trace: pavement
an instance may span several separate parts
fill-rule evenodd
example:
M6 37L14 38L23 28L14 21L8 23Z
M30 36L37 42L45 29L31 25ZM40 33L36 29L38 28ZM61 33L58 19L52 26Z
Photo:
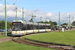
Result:
M3 37L5 38L0 38L0 42L8 41L12 39L12 37Z
M13 37L15 38L12 37L3 37L5 38L0 38L0 42L2 42L12 40L12 38L14 39L18 39L18 37Z

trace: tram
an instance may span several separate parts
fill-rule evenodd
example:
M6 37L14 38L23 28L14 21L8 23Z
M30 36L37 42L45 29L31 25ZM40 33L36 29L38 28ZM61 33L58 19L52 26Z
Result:
M50 32L51 30L50 24L42 23L29 22L24 21L20 20L14 20L12 23L12 36L18 35L22 35L34 33L45 32Z

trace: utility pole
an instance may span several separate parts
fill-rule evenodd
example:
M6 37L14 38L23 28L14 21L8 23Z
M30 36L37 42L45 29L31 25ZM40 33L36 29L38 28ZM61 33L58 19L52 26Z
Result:
M33 12L32 14L32 23L33 21Z
M40 17L40 23L42 21L41 18L43 17Z
M74 29L74 22L73 24L73 31ZM74 21L74 15L73 17L73 23Z
M45 19L45 24L46 22L46 17Z
M5 36L7 36L7 18L6 7L6 0L5 1Z
M70 14L69 16L69 31L70 29Z
M50 25L51 23L51 18L50 20Z
M24 8L22 8L22 21L24 21Z
M17 19L17 5L16 7L16 21Z
M33 17L35 17L37 16L33 16L33 12L32 14L32 22L34 22L33 19Z
M60 31L60 10L59 12L59 33Z

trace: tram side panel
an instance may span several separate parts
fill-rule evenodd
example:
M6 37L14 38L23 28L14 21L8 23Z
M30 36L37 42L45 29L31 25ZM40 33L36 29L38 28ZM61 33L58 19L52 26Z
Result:
M38 26L39 29L39 32L45 32L45 24L39 24L39 28Z
M25 35L26 33L26 31L12 31L12 35L14 36L15 35Z
M33 23L35 24L31 23L32 24L24 23L26 24L22 23L23 24L19 26L19 28L18 27L18 26L15 28L21 29L16 31L17 30L13 31L12 30L12 35L23 35L32 33L43 32L47 31L47 32L51 31L50 26L49 24L47 27L44 23L43 25L38 23L38 24Z
M29 34L34 32L33 29L33 24L28 24L27 22L26 27L25 31L26 29L26 34Z
M26 32L21 30L22 26L22 23L20 22L12 22L12 35L24 35L25 33Z
M51 29L50 25L46 25L46 32L50 32L51 30Z

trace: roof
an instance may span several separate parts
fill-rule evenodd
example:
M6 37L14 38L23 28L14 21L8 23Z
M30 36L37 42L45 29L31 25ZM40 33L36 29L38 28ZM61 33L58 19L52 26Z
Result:
M13 20L13 22L22 22L23 24L27 24L25 23L29 24L33 24L34 23L36 25L38 25L38 23L32 22L28 22L20 20ZM44 25L46 24L44 23L39 23L39 25ZM47 24L45 25L50 25L51 24Z

